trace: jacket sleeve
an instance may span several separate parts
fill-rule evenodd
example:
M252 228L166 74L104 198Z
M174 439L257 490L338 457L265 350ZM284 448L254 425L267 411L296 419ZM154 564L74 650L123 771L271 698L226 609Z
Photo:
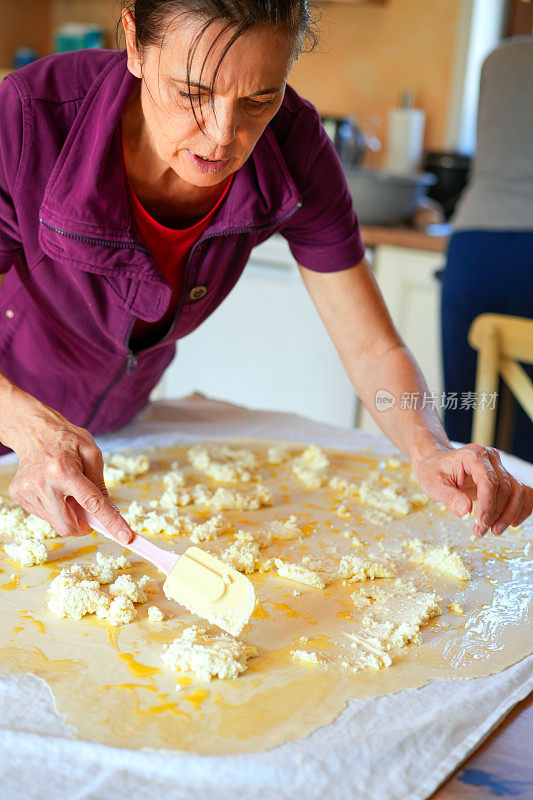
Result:
M23 117L21 100L16 85L7 77L0 85L0 274L6 273L18 260L23 253L22 244L14 201L15 188L22 149L23 137Z
M305 163L296 165L297 182L302 198L302 206L279 232L287 239L294 258L299 264L312 270L323 272L336 271L352 267L360 262L364 256L364 248L356 215L342 165L332 143L323 126L318 113L304 112L291 133L290 138L299 142L291 147L296 162L300 161L302 149L306 152ZM290 170L292 165L289 157L288 164Z

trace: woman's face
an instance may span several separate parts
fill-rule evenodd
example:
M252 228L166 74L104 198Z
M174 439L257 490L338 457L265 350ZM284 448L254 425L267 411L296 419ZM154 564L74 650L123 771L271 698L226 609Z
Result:
M135 48L135 31L133 18L128 11L123 16L127 42L129 71L142 79L140 98L144 123L151 147L163 165L171 169L183 180L198 187L214 186L239 169L248 158L262 133L281 105L294 54L294 42L274 27L260 27L252 29L237 40L225 55L217 75L213 95L209 89L215 69L224 46L232 32L222 33L219 41L214 41L224 28L221 23L213 24L200 40L190 67L190 94L187 82L187 59L191 44L204 21L182 17L168 28L162 46L148 46L140 57Z

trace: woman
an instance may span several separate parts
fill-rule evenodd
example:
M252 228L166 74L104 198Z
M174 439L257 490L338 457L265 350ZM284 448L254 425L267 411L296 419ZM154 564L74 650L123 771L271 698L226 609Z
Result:
M482 67L479 96L476 155L471 178L453 220L454 233L451 237L443 280L442 303L442 331L445 392L460 394L475 391L476 353L468 344L468 331L473 320L480 314L488 312L533 318L533 312L533 141L532 130L533 84L533 35L507 39L487 57ZM517 404L509 451L528 461L533 460L533 426L526 412ZM472 427L473 409L447 408L444 413L445 430L452 439L464 441ZM526 368L533 380L533 367Z
M491 527L496 534L530 515L533 493L505 471L496 451L472 444L454 451L432 409L402 409L399 402L378 414L375 394L426 391L426 386L414 360L397 335L368 266L342 170L314 108L286 85L292 64L311 31L307 0L139 0L123 13L127 53L88 51L47 58L6 79L1 87L0 178L0 271L6 275L0 293L0 440L21 457L10 493L28 510L50 521L61 536L87 533L66 500L69 496L95 515L124 544L133 534L108 499L102 474L102 457L90 434L111 430L128 421L146 404L151 390L174 355L174 341L192 331L215 309L236 282L253 247L277 231L287 238L305 281L360 397L375 413L385 434L408 456L424 490L461 517L469 513L477 497L476 533L482 535Z

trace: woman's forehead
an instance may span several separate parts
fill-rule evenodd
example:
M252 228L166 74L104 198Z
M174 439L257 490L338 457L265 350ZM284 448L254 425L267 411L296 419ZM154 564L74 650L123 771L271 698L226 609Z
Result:
M284 31L273 26L255 26L238 37L224 54L236 30L223 22L215 22L209 25L205 19L183 20L169 26L161 47L156 55L158 69L170 80L186 81L188 73L192 84L210 86L214 74L217 69L216 87L223 92L237 85L247 89L252 94L281 88L288 76L294 55L294 40Z

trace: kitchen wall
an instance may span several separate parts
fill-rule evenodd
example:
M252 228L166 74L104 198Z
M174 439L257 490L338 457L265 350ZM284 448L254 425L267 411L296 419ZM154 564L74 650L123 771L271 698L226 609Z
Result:
M382 119L377 134L383 136L387 109L397 103L399 93L405 89L413 90L416 104L426 110L426 147L436 149L446 146L447 127L455 65L455 48L458 35L462 0L389 0L381 6L364 5L358 6L329 3L321 5L322 44L317 52L302 58L293 68L291 82L298 91L316 104L321 113L334 115L357 114L363 126L367 126L369 117L377 114Z
M427 112L426 147L436 149L453 144L458 137L450 132L450 120L457 112L451 106L454 88L461 84L455 72L463 29L470 25L465 10L471 5L485 5L488 0L387 0L380 4L364 3L360 5L328 2L319 4L321 40L318 51L302 58L294 67L291 81L297 90L314 102L323 114L343 115L356 114L365 128L371 116L381 121L375 130L383 140L387 110L397 102L399 93L405 89L413 90L416 103ZM104 27L107 46L114 46L116 26L122 5L120 0L25 0L24 5L10 0L0 0L0 69L9 67L13 50L21 45L33 45L41 55L50 52L53 31L65 21L96 22ZM489 0L493 4L501 0Z

